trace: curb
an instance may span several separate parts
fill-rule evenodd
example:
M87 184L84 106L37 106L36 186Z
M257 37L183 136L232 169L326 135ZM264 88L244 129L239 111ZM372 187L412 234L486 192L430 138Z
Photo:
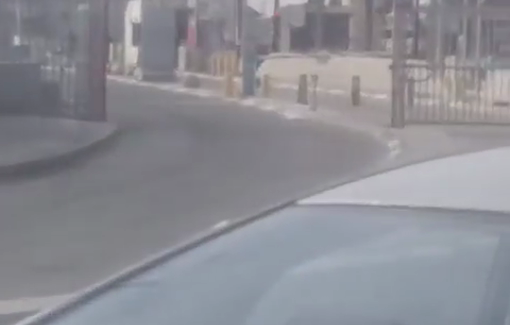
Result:
M208 81L220 82L216 77L198 74L188 73L177 74L177 82L162 87L161 84L155 83L137 81L127 77L109 76L109 80L117 82L168 91L175 93L181 93L193 96L202 97L204 91L211 92L207 96L222 100L226 102L235 103L244 106L251 106L262 111L273 111L266 108L269 100L271 106L282 106L291 105L295 107L299 107L305 111L308 116L297 119L306 120L312 122L319 123L335 127L340 127L351 131L370 136L376 141L387 147L391 158L395 158L403 152L404 148L403 142L398 133L391 130L382 128L358 121L348 117L345 117L339 120L331 121L312 114L308 111L308 106L293 103L283 100L252 98L227 98L221 95L217 90L202 86L198 88L186 88L181 85L182 78L188 75L193 75ZM283 113L274 111L280 115ZM292 118L285 117L291 121Z
M26 176L32 176L35 174L48 171L52 171L58 168L66 167L80 159L92 154L112 143L120 133L120 131L116 125L107 123L112 128L99 138L66 152L38 159L28 160L23 162L0 166L0 179L5 179L16 178Z

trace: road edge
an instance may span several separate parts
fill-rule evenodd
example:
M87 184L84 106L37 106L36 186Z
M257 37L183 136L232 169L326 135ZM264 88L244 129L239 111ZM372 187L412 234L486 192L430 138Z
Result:
M285 101L275 100L256 97L243 98L223 96L219 90L208 86L203 85L197 88L189 88L182 85L183 81L182 76L178 75L177 82L167 83L158 83L136 80L130 77L115 75L109 75L107 79L114 82L151 88L174 93L183 94L199 97L209 97L244 106L250 106L262 111L272 111L281 115L287 115L275 110L267 109L267 106L278 107L293 107L306 112L304 117L298 119L300 119L323 124L335 127L339 127L371 137L388 149L390 158L394 158L402 154L404 146L403 140L399 133L394 130L376 127L358 120L354 120L346 116L337 120L330 120L326 118L322 118L314 112L310 111L306 105L301 105ZM201 79L201 83L207 79L213 79L217 81L215 77L196 75ZM291 121L292 118L285 117Z
M102 125L105 129L102 134L87 142L76 147L60 153L30 160L28 160L7 165L0 165L0 179L7 179L33 175L45 171L49 171L56 168L65 167L83 158L85 158L111 143L119 135L120 131L117 125L109 122L94 122ZM87 124L92 122L83 122Z

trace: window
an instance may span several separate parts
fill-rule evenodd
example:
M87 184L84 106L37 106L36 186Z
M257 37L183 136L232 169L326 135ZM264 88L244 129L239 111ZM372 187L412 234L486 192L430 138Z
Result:
M132 45L135 46L139 46L141 37L141 23L134 23L133 21L132 26Z

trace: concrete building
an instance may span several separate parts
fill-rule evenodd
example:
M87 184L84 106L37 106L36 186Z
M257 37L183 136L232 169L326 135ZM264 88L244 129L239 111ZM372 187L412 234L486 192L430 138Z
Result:
M378 51L383 49L382 39L384 35L385 25L385 12L376 9L374 0L333 0L325 1L321 9L322 35L321 48L329 50ZM280 7L281 27L280 50L284 52L293 51L307 51L316 49L315 44L318 34L314 31L317 27L317 7L319 2L315 0L309 0L305 3L288 5Z

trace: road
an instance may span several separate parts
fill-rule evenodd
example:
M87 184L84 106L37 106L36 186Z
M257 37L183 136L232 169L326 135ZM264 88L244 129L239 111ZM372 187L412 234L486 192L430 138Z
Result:
M272 113L225 103L216 99L203 98L111 82L108 91L109 119L119 124L122 132L113 144L77 164L41 175L0 182L1 228L0 233L0 325L8 324L39 309L50 305L132 263L224 220L249 215L369 166L387 157L386 147L364 135L305 121L287 120Z

